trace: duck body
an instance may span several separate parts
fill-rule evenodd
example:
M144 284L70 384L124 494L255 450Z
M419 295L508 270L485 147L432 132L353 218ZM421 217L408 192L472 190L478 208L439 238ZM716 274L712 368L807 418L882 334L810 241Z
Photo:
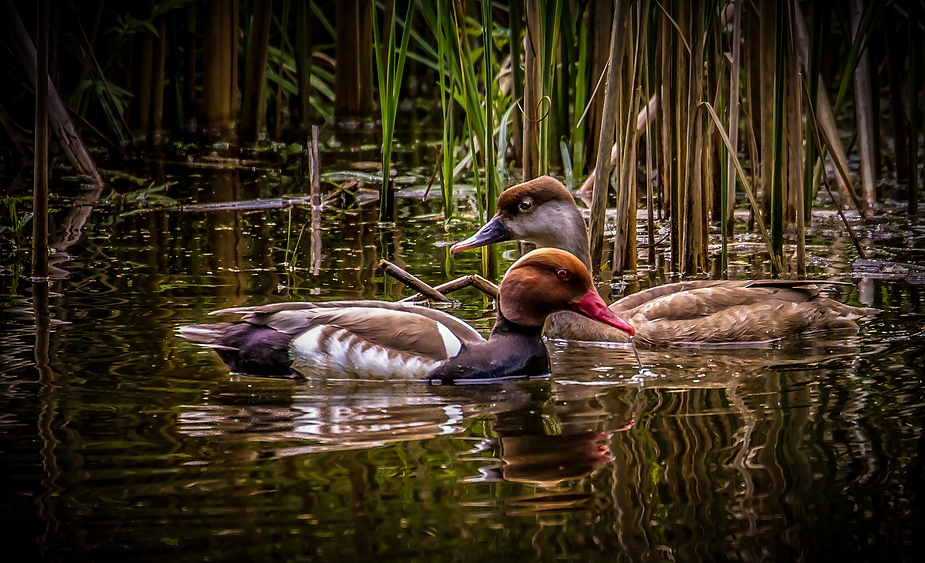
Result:
M240 315L239 321L182 327L179 334L193 343L214 349L232 371L254 375L290 375L294 372L309 377L416 380L423 379L444 383L548 374L550 361L541 337L543 324L550 313L571 309L616 327L632 330L605 306L580 261L566 252L546 249L528 254L512 266L502 284L498 317L488 341L466 323L444 312L410 304L369 301L353 302L299 302L226 309L211 313L217 315Z
M822 296L820 286L846 284L826 281L754 280L739 281L701 280L681 282L655 287L623 298L610 305L610 309L634 327L636 343L651 347L674 345L734 345L763 343L807 332L841 329L858 329L857 319L880 312L875 309L853 307ZM578 257L590 272L590 246L584 220L570 192L558 180L545 176L510 188L499 197L496 215L471 237L453 246L450 251L455 252L507 240L523 240L544 247L564 249ZM588 322L573 314L565 312L550 315L544 333L549 338L585 341L629 342L627 333Z
M486 341L481 335L466 324L445 312L407 304L369 301L336 301L332 302L296 302L217 310L212 315L241 315L240 321L183 327L179 333L190 341L214 349L232 371L254 375L287 375L294 372L314 376L345 374L370 379L413 378L425 375L469 347Z
M609 307L636 329L635 342L650 347L697 345L717 346L765 343L804 333L843 329L858 329L857 320L872 313L870 309L852 307L820 295L820 284L804 281L758 280L738 281L703 280L669 284L652 288L623 298ZM548 319L545 332L549 337L570 340L610 342L630 342L626 334L587 322L581 317L566 312L553 315Z

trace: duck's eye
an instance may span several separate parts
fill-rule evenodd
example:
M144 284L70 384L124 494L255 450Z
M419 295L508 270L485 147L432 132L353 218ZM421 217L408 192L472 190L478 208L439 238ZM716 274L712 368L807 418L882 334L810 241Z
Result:
M564 269L558 269L556 273L557 276L560 280L565 281L569 280L570 276L570 274L568 270Z
M529 211L532 207L532 200L529 198L524 198L519 204L519 209L524 212Z

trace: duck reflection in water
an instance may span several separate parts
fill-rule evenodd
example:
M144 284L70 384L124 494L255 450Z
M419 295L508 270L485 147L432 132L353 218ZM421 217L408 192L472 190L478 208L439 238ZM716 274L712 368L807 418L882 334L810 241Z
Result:
M456 461L466 483L497 482L534 485L544 491L507 500L510 510L550 513L588 509L594 494L566 482L580 480L614 460L608 444L614 433L630 429L635 423L632 407L627 400L601 402L597 401L593 390L585 388L580 396L571 391L567 402L556 396L555 385L549 381L522 381L488 386L438 387L419 385L352 384L305 387L293 381L243 377L229 382L213 396L212 404L188 406L180 416L180 432L194 436L226 437L231 451L238 450L231 444L241 442L241 455L262 459L370 449L390 444L452 437L457 447ZM484 439L467 430L475 417L487 423ZM621 396L638 393L630 386L620 391ZM254 442L262 444L263 451L253 447ZM304 440L304 444L293 444L293 440Z
M497 437L498 464L480 468L478 477L467 478L467 482L503 482L533 485L537 488L532 493L504 499L502 511L511 515L546 515L593 510L595 494L587 482L582 481L615 460L609 445L614 433L630 430L635 424L635 415L627 409L624 413L605 413L600 403L593 396L575 397L576 401L563 401L556 393L554 402L540 400L514 408L495 412L491 429ZM620 426L605 430L598 430L619 420L624 422ZM631 388L624 389L635 394Z

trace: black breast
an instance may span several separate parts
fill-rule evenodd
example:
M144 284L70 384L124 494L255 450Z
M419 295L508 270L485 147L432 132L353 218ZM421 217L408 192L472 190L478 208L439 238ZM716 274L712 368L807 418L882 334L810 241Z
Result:
M534 327L526 327L512 323L500 315L488 341L466 346L459 355L448 360L428 375L428 379L446 384L480 380L488 380L515 377L529 377L550 374L550 364L547 350L541 336L542 328Z

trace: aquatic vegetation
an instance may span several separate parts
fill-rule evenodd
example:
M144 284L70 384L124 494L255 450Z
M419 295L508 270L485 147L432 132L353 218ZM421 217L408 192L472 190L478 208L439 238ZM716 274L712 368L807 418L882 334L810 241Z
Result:
M193 138L216 150L238 150L239 143L303 140L311 124L323 120L330 150L354 150L365 172L371 145L380 151L379 213L384 225L394 222L392 173L402 176L411 165L399 156L410 148L396 138L432 141L441 189L445 222L458 216L456 183L473 185L476 220L486 220L503 186L550 171L573 186L584 180L580 194L590 202L594 271L634 276L642 244L651 263L664 239L672 273L701 276L711 272L711 227L721 231L718 276L727 276L729 242L758 225L775 276L806 273L805 238L814 210L829 204L852 208L868 219L900 200L909 216L917 214L920 155L922 57L914 30L923 24L922 10L860 0L848 3L624 1L467 2L346 0L334 4L216 0L206 5L179 0L151 5L91 10L82 18L63 18L57 87L82 120L75 126L118 158L130 160ZM6 128L19 155L31 159L21 125L30 119L31 100L12 89L0 96ZM637 235L636 209L645 205L645 243ZM431 164L415 157L413 177L421 182ZM14 41L14 53L27 53L24 34ZM736 209L748 209L748 221L736 220ZM852 231L861 226L848 215L845 228ZM829 178L835 187L818 194ZM604 218L614 208L613 224ZM891 117L893 128L879 125ZM13 81L25 80L11 69Z

